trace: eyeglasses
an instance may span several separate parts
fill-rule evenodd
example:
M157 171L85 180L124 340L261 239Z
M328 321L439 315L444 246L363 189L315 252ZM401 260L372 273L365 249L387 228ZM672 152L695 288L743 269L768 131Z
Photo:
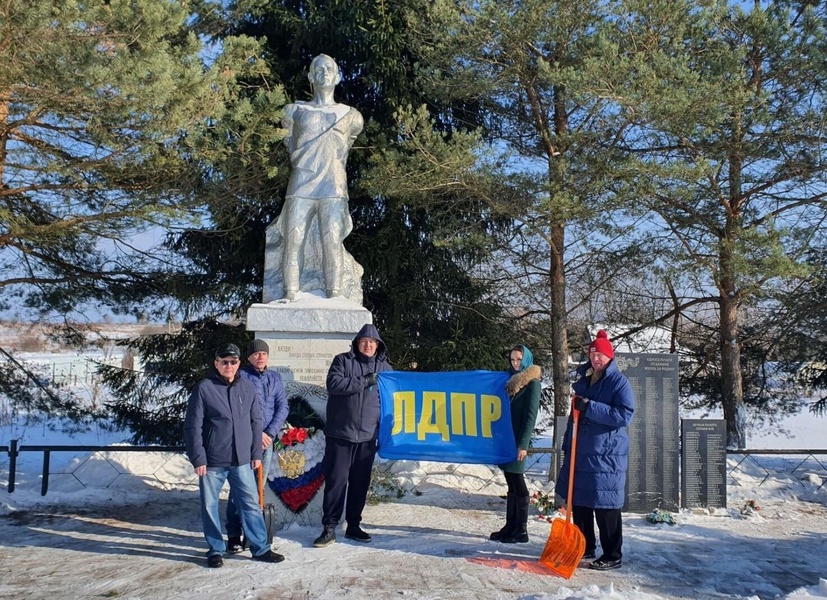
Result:
M230 359L228 360L219 360L217 361L219 365L224 366L235 365L239 364L240 360L236 359Z

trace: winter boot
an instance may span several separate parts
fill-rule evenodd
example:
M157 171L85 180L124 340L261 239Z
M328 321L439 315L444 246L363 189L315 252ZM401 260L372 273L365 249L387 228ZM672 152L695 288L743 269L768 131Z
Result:
M313 546L317 548L322 548L336 542L335 526L328 525L324 525L322 534L313 541Z
M274 552L270 549L267 549L263 554L253 556L253 560L261 562L274 563L278 563L284 561L284 556L278 553Z
M527 532L527 524L528 512L530 500L528 496L515 498L515 508L514 525L511 531L499 540L503 543L527 543L529 539Z
M219 554L213 554L207 557L208 564L208 568L221 568L223 565L223 557Z
M489 539L492 541L500 541L504 536L508 536L514 525L515 514L517 497L512 493L507 493L507 501L506 522L504 526L498 531L491 533Z
M345 532L345 537L352 540L364 543L369 543L372 541L372 537L366 532L357 524L355 525L348 525Z
M244 550L244 545L242 541L241 536L229 536L228 539L226 549L228 554L238 554Z

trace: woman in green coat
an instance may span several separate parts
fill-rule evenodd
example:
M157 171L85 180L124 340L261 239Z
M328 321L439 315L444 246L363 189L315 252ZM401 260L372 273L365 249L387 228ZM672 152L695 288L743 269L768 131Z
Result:
M511 402L510 407L512 426L517 447L517 460L499 466L504 472L508 488L506 523L504 527L490 535L491 540L506 543L525 543L529 541L527 530L527 522L530 499L524 476L526 468L526 458L539 409L541 390L540 380L542 375L540 367L533 365L533 356L529 349L521 344L510 349L510 378L506 385L506 390Z

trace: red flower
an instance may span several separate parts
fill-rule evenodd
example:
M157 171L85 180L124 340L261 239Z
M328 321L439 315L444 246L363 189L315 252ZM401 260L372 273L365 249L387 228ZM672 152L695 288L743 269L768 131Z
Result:
M314 430L309 430L303 427L289 428L283 432L276 445L276 449L279 450L304 443L306 441L312 436Z

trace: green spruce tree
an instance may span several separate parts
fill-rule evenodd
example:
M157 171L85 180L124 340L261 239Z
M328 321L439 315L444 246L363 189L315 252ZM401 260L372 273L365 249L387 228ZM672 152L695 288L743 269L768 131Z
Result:
M479 239L492 234L492 228L471 212L433 211L408 203L391 193L376 195L362 185L373 156L397 135L392 115L398 103L424 101L420 91L411 85L415 51L406 46L404 11L419 2L389 6L366 3L258 2L196 3L196 31L227 54L227 40L252 38L262 45L260 57L267 65L267 74L253 73L237 77L239 94L233 105L252 107L239 118L233 109L211 129L214 135L198 138L213 154L201 154L202 177L195 188L203 203L203 224L170 235L166 245L178 258L165 282L158 279L156 299L166 298L182 307L187 323L182 334L193 358L203 352L223 322L239 323L251 303L261 299L265 228L281 212L289 164L279 136L280 105L260 106L253 100L269 89L283 85L286 98L305 101L311 94L306 73L312 57L323 52L338 61L343 78L336 90L336 100L356 107L364 116L367 124L348 157L348 175L354 230L344 244L365 269L363 284L366 307L372 312L397 368L427 370L505 368L505 347L516 340L490 290L472 276L487 254ZM162 403L152 402L152 392L141 392L138 378L109 379L119 390L115 409L135 431L143 420L180 419L193 360L164 366L173 389ZM457 109L474 114L467 106L438 105L433 108L445 131L455 126ZM146 361L163 360L164 344L142 344ZM467 231L469 244L444 244L443 237ZM175 425L158 429L175 434Z

